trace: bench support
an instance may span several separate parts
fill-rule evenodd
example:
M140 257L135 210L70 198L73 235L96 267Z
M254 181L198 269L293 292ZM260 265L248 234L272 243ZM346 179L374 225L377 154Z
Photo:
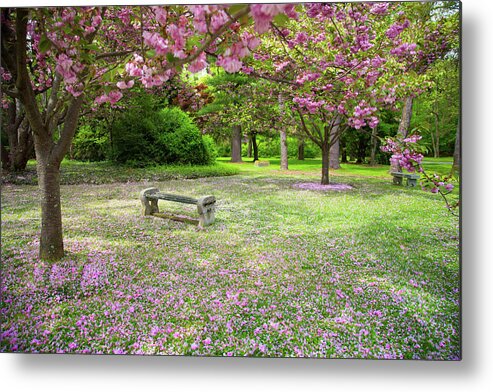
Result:
M199 215L199 219L198 223L199 227L204 227L212 224L215 219L215 202L216 200L214 196L206 196L196 199L184 196L161 193L157 188L148 188L140 192L140 199L143 207L142 212L144 216L157 216L165 218L169 218L169 214L161 214L158 205L158 199L177 202L188 204L195 204ZM180 219L180 221L193 222L192 218L189 220Z
M148 188L140 192L140 198L143 208L142 212L144 216L149 216L154 214L155 213L159 213L158 203L158 199L151 199L147 197L155 194L159 192L160 191L156 188Z
M417 185L417 181L420 177L419 175L410 173L396 172L390 172L393 177L393 184L396 185L402 185L402 179L406 177L406 185L409 187L413 187Z

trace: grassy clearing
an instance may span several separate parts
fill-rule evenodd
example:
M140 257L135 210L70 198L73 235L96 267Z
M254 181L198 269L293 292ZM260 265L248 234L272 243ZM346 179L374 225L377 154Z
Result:
M363 175L350 167L337 173L336 182L353 185L353 190L342 192L306 191L293 186L301 181L319 181L317 162L290 163L294 173L281 173L273 162L269 168L255 168L250 164L219 164L226 169L233 165L242 175L161 181L154 180L100 185L62 185L65 238L67 257L55 266L47 266L36 259L39 216L37 187L28 185L5 185L2 194L2 238L3 280L2 313L5 318L0 351L111 353L356 358L457 359L460 355L459 274L458 220L449 214L438 197L415 188L394 187L388 177ZM151 185L165 191L189 195L215 194L218 202L215 224L204 230L177 222L140 216L139 191ZM160 201L160 209L194 215L193 208Z
M133 168L128 166L118 165L111 162L80 162L65 159L61 165L61 184L65 185L86 184L100 184L122 182L153 181L163 181L175 179L187 179L234 175L239 173L238 169L232 166L228 166L220 162L216 164L203 166L185 165L165 165L141 168ZM3 183L31 185L37 185L36 161L28 161L26 173L16 174L11 174L2 178Z
M348 164L341 164L341 168L335 171L331 171L331 175L336 176L340 175L351 176L359 176L385 178L389 178L389 165L382 165L370 166L365 164L346 163ZM253 167L251 158L244 158L244 163L234 164L230 163L230 158L218 158L218 162L229 167L234 167L244 174L257 174L261 173L275 175L280 173L280 158L262 158L261 160L269 161L270 165L266 167ZM297 173L310 175L320 173L322 165L321 159L315 158L316 159L294 160L289 160L289 171L293 174ZM452 158L426 158L423 165L426 171L443 175L450 173L451 168Z

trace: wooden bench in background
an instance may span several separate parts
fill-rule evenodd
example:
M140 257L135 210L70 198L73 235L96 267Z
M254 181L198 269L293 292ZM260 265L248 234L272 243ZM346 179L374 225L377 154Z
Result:
M396 185L402 185L402 179L406 177L406 185L409 187L413 187L417 185L417 181L420 177L420 175L410 173L396 172L390 172L393 177L393 183Z
M196 199L191 197L179 195L169 194L161 192L156 188L148 188L140 192L140 198L143 208L143 216L155 216L189 223L196 224L200 227L211 225L214 221L215 217L215 204L216 200L214 196L206 196ZM174 215L174 214L159 212L158 200L163 200L187 204L196 205L199 216L199 219L195 219L191 217Z

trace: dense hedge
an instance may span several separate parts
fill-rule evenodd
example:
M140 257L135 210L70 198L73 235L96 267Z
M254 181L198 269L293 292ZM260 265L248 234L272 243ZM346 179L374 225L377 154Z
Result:
M200 165L213 163L216 157L215 149L211 140L203 138L199 130L187 114L176 107L162 109L157 112L143 112L139 110L130 110L116 120L111 127L112 143L110 158L119 163L124 163L137 167L152 164L187 164Z
M108 133L100 126L86 124L79 127L79 128L73 140L69 158L81 161L90 161L94 162L106 160L108 155L110 146Z

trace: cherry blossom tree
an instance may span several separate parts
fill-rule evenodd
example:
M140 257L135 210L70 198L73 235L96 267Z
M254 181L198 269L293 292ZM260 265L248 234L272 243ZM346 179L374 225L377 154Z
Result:
M267 32L273 18L280 13L294 15L294 5L278 4L247 5L213 5L145 7L75 7L30 9L22 8L7 8L2 10L1 64L2 74L11 76L13 82L2 91L2 102L16 98L21 102L33 134L41 199L41 221L40 258L57 261L64 255L60 190L60 163L67 152L74 136L82 107L89 102L95 106L105 104L114 105L120 100L124 92L137 84L147 87L160 86L186 66L190 72L197 72L207 67L206 52L217 55L217 64L229 72L237 71L242 65L241 59L259 42L252 33L242 33L242 25L249 23L249 15L253 16L255 33ZM46 99L39 99L38 91L44 91Z
M404 4L405 16L401 26L406 27L398 35L399 28L389 31L390 36L398 33L397 45L392 52L404 61L402 69L403 89L401 94L402 108L402 114L397 133L399 138L406 138L410 130L414 99L425 91L433 87L433 78L429 76L429 71L436 62L457 51L459 44L459 37L458 10L452 2L418 2ZM410 51L402 50L405 40L414 42L414 50ZM399 171L402 169L397 165L392 165L391 171Z
M253 61L243 67L242 72L266 79L283 86L283 93L292 110L298 115L301 125L307 137L320 147L322 154L322 184L329 184L329 159L331 147L338 159L337 143L342 132L349 127L359 129L364 127L375 128L379 123L378 114L380 108L394 105L404 85L400 76L402 69L416 49L416 44L403 39L402 34L410 25L406 22L405 9L400 4L384 3L314 3L302 6L306 12L299 12L298 20L288 19L281 15L274 19L273 38L265 37L253 57Z

